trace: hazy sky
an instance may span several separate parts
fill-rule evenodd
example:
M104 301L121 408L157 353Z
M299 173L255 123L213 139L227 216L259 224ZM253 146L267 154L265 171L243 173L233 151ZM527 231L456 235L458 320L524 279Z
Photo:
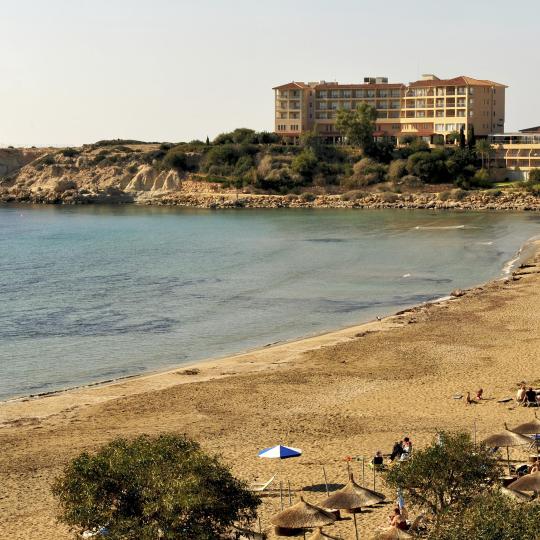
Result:
M273 130L273 86L293 80L337 80L341 82L360 82L364 76L388 76L391 82L406 82L417 79L422 73L434 73L441 77L464 75L490 79L507 84L506 129L511 130L540 124L540 53L538 45L540 10L539 0L461 0L443 1L308 0L270 1L226 0L29 0L23 2L0 0L0 145L73 145L109 138L179 141L210 136L241 126L262 130Z

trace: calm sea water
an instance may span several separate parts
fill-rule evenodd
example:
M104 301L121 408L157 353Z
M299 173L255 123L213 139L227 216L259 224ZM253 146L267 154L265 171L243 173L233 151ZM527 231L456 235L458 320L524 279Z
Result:
M455 288L471 286L497 276L526 240L540 233L540 216L525 214L373 210L237 210L215 211L136 207L54 207L0 206L0 399L49 391L185 363L365 321L406 306L439 297Z

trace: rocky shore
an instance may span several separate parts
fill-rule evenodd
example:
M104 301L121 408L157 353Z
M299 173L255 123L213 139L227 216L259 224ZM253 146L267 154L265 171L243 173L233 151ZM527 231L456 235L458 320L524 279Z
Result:
M325 194L277 195L238 193L224 190L206 191L194 189L193 182L189 182L190 186L182 186L172 190L136 191L130 192L111 187L101 190L91 191L86 189L46 190L34 191L22 188L0 189L0 203L58 204L113 204L132 203L146 205L164 205L184 207L220 209L221 208L354 208L377 209L386 208L409 209L466 210L507 210L540 211L540 197L523 192L464 192L460 190L438 193L369 193L351 196L347 194L337 195ZM198 185L207 189L213 187L208 185Z
M391 186L380 186L340 193L325 192L325 188L315 187L310 191L281 195L234 189L225 182L212 182L200 174L184 173L165 167L153 157L159 150L159 145L129 146L120 145L105 149L92 144L79 149L6 150L0 156L0 203L63 204L121 204L128 203L203 208L374 208L480 210L511 210L540 211L540 197L520 189L469 191L457 189L450 185L434 186L418 191L409 190L402 192L390 191Z

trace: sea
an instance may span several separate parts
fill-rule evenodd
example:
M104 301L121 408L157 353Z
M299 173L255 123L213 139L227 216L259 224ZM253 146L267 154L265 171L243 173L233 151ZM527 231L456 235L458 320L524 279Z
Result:
M56 206L0 205L0 400L35 395L187 364L360 323L415 305L437 299L457 288L466 288L510 273L523 245L540 234L540 216L533 213L440 211L419 210L239 209L214 210L137 206Z

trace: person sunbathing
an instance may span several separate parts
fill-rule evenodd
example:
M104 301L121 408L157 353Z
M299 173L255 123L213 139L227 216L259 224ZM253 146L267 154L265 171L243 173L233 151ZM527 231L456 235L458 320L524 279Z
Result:
M401 514L399 507L396 507L393 512L390 516L390 525L397 528L398 529L402 530L406 530L408 527L407 523L403 516Z
M475 400L471 398L470 392L467 392L466 403L466 405L476 404L479 403Z
M525 404L529 406L534 406L538 405L537 396L536 391L531 387L529 387L525 394Z
M481 388L477 391L476 395L476 399L479 401L483 399L483 389Z
M371 461L371 465L376 468L381 468L384 464L384 459L381 451L377 451L375 455L372 459Z
M522 403L524 402L526 394L526 388L524 384L521 384L521 385L517 392L516 397L516 401L521 404Z

